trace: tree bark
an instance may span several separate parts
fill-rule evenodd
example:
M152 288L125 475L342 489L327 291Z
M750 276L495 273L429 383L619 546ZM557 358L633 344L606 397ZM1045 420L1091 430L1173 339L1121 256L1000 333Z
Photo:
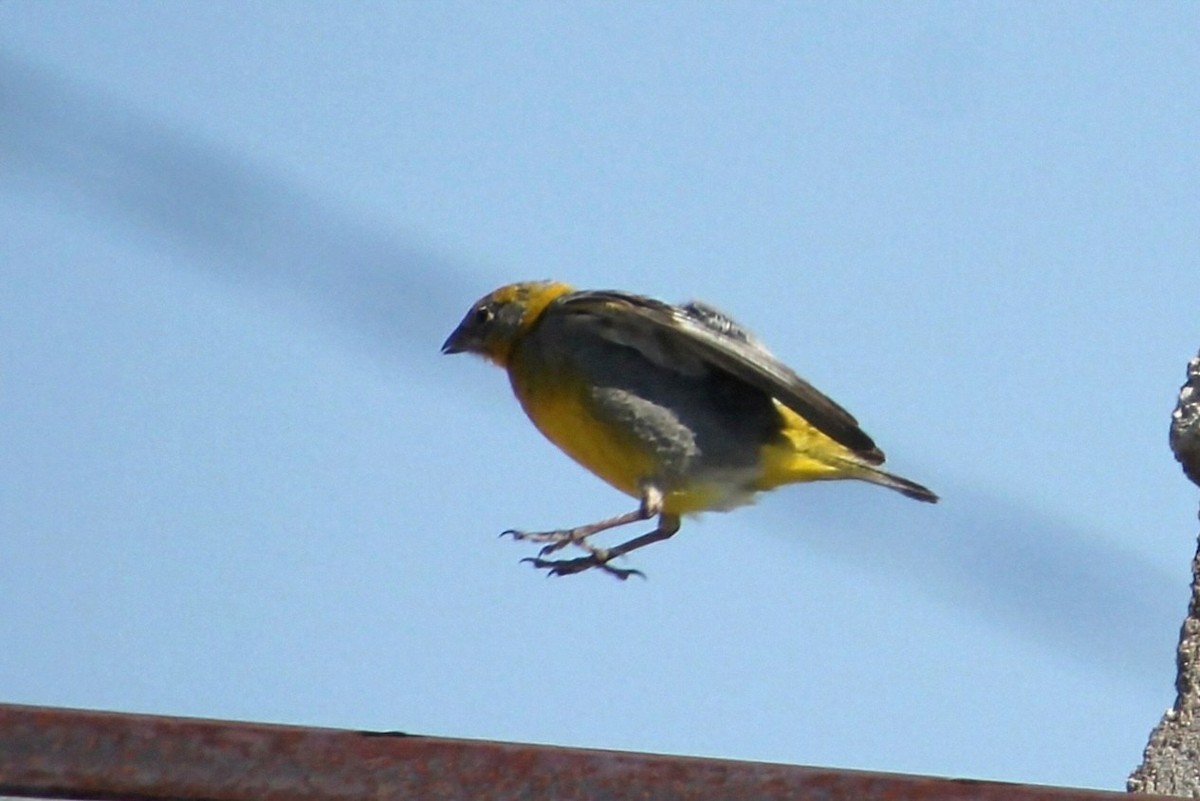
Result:
M1200 544L1192 561L1191 597L1186 618L1182 626L1177 654L1176 698L1173 707L1166 712L1151 734L1141 763L1128 778L1127 789L1131 792L1153 793L1183 797L1200 798ZM1172 451L1190 480L1200 486L1200 354L1189 361L1186 381L1180 391L1178 403L1172 417L1169 440Z

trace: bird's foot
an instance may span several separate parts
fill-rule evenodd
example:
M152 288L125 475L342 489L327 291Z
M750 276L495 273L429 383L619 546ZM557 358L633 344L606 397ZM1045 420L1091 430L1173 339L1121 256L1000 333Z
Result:
M591 526L584 526L570 529L540 532L528 532L511 529L501 532L500 537L511 536L514 540L538 543L545 543L539 552L539 557L547 556L573 544L593 552L592 547L586 543L587 537L594 533Z
M590 548L591 555L574 559L548 560L537 557L528 557L520 560L524 563L530 563L534 568L547 570L547 576L563 576L578 573L590 569L599 569L623 581L634 575L645 578L643 573L635 569L625 569L616 567L609 564L609 555L601 549ZM545 548L541 554L545 556Z

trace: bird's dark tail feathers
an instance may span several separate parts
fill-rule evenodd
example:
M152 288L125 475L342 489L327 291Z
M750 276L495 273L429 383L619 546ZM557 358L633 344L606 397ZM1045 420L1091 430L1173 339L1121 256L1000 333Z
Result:
M866 481L890 488L916 500L929 503L935 503L940 499L935 493L922 485L870 465L861 464L857 464L858 477Z

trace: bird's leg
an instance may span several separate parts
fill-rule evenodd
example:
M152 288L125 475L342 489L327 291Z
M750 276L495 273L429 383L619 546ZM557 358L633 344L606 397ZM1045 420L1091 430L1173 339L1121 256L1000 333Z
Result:
M524 559L536 567L547 569L550 575L567 575L595 567L623 579L635 574L641 575L639 571L616 568L609 564L612 559L649 544L670 537L679 529L680 521L678 515L668 515L662 512L663 494L655 485L643 485L641 504L637 510L595 523L566 530L539 533L505 532L519 539L548 543L540 550L538 557ZM587 540L595 533L653 517L660 516L659 525L655 530L610 549L594 546ZM587 551L589 556L566 560L547 560L543 557L572 544Z
M499 536L510 535L515 539L546 543L538 554L538 558L522 560L532 562L535 567L544 567L550 570L551 576L564 576L569 573L576 573L591 567L598 567L623 579L638 571L621 571L606 564L617 555L605 548L598 548L588 541L588 537L606 530L648 519L662 513L662 490L648 483L642 485L642 502L635 510L594 523L556 531L505 531ZM541 558L567 546L575 546L587 551L589 555L580 559L552 561ZM658 531L672 528L665 518L660 522ZM678 517L670 534L658 538L670 536L679 529ZM618 548L624 548L635 540L631 541ZM633 549L627 547L621 554Z
M599 532L653 517L661 512L663 500L662 492L655 487L647 484L643 486L639 509L594 523L568 529L540 532L526 532L509 529L501 533L501 537L508 535L517 540L547 543L540 551L538 556L546 556L568 545L574 544L591 552L591 546L585 541L591 536Z
M546 543L539 552L539 556L546 556L572 544L591 550L586 540L596 533L652 517L654 512L647 513L644 504L636 510L597 522L568 529L540 532L527 532L510 529L502 532L500 536L511 536L514 540Z
M598 568L622 580L632 575L644 576L639 570L618 568L611 565L611 560L651 544L672 537L680 528L680 518L676 515L661 514L656 529L611 548L601 548L584 541L577 544L589 551L590 556L561 560L547 560L540 557L522 559L537 568L547 569L550 576L569 575L593 568Z

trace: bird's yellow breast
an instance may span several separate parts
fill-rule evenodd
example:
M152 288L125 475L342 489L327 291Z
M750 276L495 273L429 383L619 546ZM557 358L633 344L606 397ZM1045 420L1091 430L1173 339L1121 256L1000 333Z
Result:
M656 462L653 453L628 430L615 422L599 418L589 403L588 387L583 380L558 373L546 374L545 370L522 370L520 362L509 365L509 374L513 390L526 414L542 434L578 463L617 489L634 497L641 496L640 483L656 474Z
M626 424L600 416L590 401L589 386L583 379L554 372L523 369L519 359L507 365L512 388L526 414L543 435L579 464L618 490L640 499L646 482L654 483L663 494L663 512L680 515L715 509L727 509L752 501L758 469L710 470L701 475L676 477L663 483L661 457Z

